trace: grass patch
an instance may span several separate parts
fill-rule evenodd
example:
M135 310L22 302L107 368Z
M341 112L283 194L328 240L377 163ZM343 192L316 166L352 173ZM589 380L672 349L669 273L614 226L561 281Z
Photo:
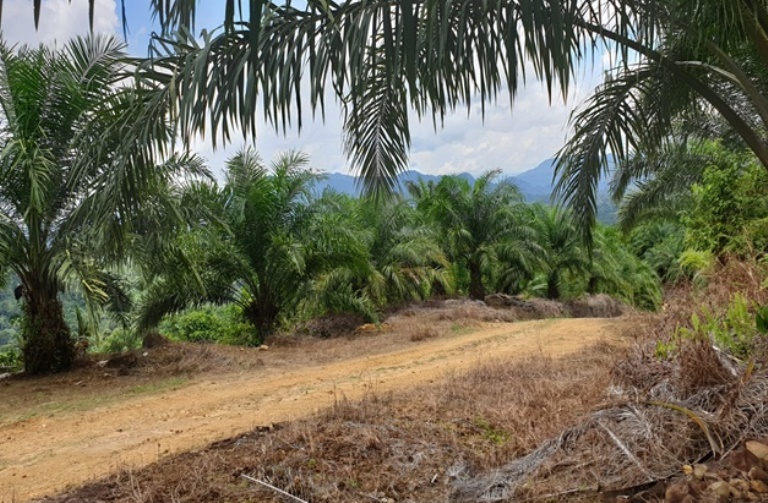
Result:
M128 390L128 394L136 395L137 394L149 394L170 389L176 389L190 382L189 378L181 376L176 376L159 381L148 383L146 383L134 386Z

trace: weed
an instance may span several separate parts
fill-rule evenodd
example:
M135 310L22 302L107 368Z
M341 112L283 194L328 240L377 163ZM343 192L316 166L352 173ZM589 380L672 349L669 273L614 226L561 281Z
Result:
M691 315L690 327L679 327L674 337L695 341L711 341L720 348L740 358L746 358L750 356L755 346L756 339L760 334L758 328L760 323L757 318L756 311L759 306L749 302L742 294L736 294L726 308L724 313L720 315L708 308L702 307L699 314L695 313Z
M0 347L0 373L5 372L15 372L20 370L23 368L23 364L21 351L16 345L11 345Z
M476 427L480 429L484 437L492 443L500 447L510 441L511 436L507 431L498 428L489 423L486 419L479 417L472 422Z

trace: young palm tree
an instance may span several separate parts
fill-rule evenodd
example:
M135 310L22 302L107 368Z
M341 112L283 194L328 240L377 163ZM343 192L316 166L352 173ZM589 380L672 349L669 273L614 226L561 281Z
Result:
M661 305L661 295L659 278L648 264L633 254L623 240L617 229L608 227L599 226L596 230L593 251L586 269L586 276L587 280L586 293L591 294L603 293L622 300L629 304L643 309L654 310Z
M452 276L448 259L440 246L435 230L420 222L418 213L407 200L397 199L387 202L377 202L370 199L361 199L358 204L360 208L362 227L370 230L370 242L369 247L373 273L365 281L365 290L370 298L374 299L379 306L411 300L428 298L433 292L433 287L437 287L441 292L450 293L454 291L454 280Z
M523 200L517 188L505 181L496 181L501 172L497 170L486 173L477 179L472 186L467 180L454 176L446 176L430 189L426 185L410 184L409 189L417 201L417 207L428 214L438 227L452 261L460 263L469 272L469 296L474 299L484 299L486 290L483 276L502 249L509 246L533 244L531 229L523 224L521 212Z
M570 212L566 210L546 207L540 204L535 204L530 207L533 220L533 226L537 231L538 241L545 253L546 296L550 299L558 299L562 297L564 282L568 277L577 277L586 273L589 265L588 255L582 244L577 228Z
M140 206L181 169L170 165L159 169L152 161L152 143L125 142L123 125L131 120L128 110L140 111L139 100L129 86L115 86L125 70L123 45L112 37L77 38L59 49L22 47L17 49L0 44L0 276L11 270L20 281L16 296L23 302L24 320L22 329L24 369L31 374L62 371L70 367L74 355L73 342L63 316L58 294L68 288L79 288L89 304L124 309L127 301L111 268L124 257ZM162 124L153 126L163 142L169 137Z
M227 163L227 181L224 187L201 185L196 188L199 199L207 199L212 214L219 208L219 216L208 223L207 228L184 233L179 238L184 254L174 256L162 266L167 272L159 276L143 297L139 327L145 329L158 323L163 315L179 311L192 305L234 302L241 306L244 317L255 327L258 339L270 334L283 317L293 316L306 302L322 303L332 309L349 308L369 315L372 311L370 303L357 292L343 289L346 278L365 275L369 265L364 244L341 219L343 215L325 211L324 203L313 200L310 190L319 176L307 169L308 158L303 154L292 152L280 156L267 168L253 150L248 149L237 154Z

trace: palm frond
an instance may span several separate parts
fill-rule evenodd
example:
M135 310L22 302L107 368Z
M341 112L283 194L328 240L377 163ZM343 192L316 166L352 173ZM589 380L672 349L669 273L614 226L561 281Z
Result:
M625 12L628 6L616 1L562 3L549 0L510 2L504 0L443 2L427 1L402 2L349 0L338 3L309 1L304 9L268 2L252 2L247 21L228 23L221 34L204 33L199 44L187 30L194 11L186 2L177 2L184 14L175 16L165 3L163 19L181 28L179 38L158 38L153 66L140 72L146 79L160 83L180 120L185 139L202 130L227 141L235 129L254 135L259 102L269 123L282 130L295 118L301 129L303 108L302 97L308 94L312 112L324 112L326 91L330 87L337 100L346 105L346 146L368 189L392 191L394 176L405 168L409 143L406 107L410 105L421 115L431 115L436 126L447 112L460 106L471 107L474 94L479 95L482 109L494 100L504 86L513 98L526 78L523 61L530 61L535 78L544 81L550 95L567 94L576 62L583 57L584 27L573 22L577 19L619 24L618 34L634 30L635 11L611 18L602 11ZM647 37L651 30L635 30ZM234 20L229 9L225 19Z

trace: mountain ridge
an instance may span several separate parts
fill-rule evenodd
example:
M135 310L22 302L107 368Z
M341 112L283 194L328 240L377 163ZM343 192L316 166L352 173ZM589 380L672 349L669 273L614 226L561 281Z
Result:
M527 202L549 202L554 185L553 181L556 159L550 158L543 161L533 168L517 174L512 175L502 174L505 180L509 180L519 188ZM355 176L342 173L326 173L324 179L317 183L316 187L319 193L329 187L338 192L353 196L359 196L360 192ZM398 184L401 190L405 190L405 183L421 180L438 182L444 175L433 175L420 172L416 170L408 170L398 175ZM475 175L465 172L454 174L472 183L476 180ZM607 181L601 179L598 188L599 192L606 192L608 187Z
M502 174L503 178L510 181L518 187L526 202L530 203L539 202L549 204L553 201L551 197L554 186L554 172L556 161L553 157L543 161L533 168L514 175ZM361 194L355 176L342 173L324 173L325 177L316 184L316 192L319 194L329 188L337 192L356 197ZM608 180L601 178L598 185L598 192L600 203L599 219L605 223L615 223L616 210L615 205L609 202L608 194ZM415 182L419 180L438 182L444 175L433 175L420 172L416 170L408 170L398 175L398 186L401 191L405 191L406 182ZM463 172L455 175L464 178L473 184L476 179L471 173Z

